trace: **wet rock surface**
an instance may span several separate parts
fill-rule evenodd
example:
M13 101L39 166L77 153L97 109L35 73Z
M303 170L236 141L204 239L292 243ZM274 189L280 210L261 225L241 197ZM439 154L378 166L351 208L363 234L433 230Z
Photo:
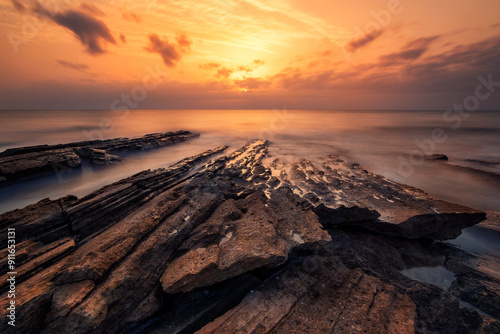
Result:
M87 161L94 165L109 165L120 163L123 156L130 152L147 150L177 143L200 136L199 134L181 130L183 131L150 134L137 138L119 138L104 140L94 140L55 145L41 145L8 149L0 154L0 186L21 180L35 178L46 174L55 173L62 170L81 168L82 162Z
M167 168L142 172L102 188L80 199L70 196L55 200L46 199L22 209L0 215L0 235L5 238L7 228L16 228L17 253L16 330L25 333L411 333L497 333L500 329L500 277L479 264L476 257L439 240L457 237L463 228L477 224L486 217L483 212L432 198L420 190L393 182L334 156L317 161L283 159L269 156L268 142L257 140L229 154L216 157L228 148L222 146L183 160ZM455 275L455 279L446 290L401 274L406 268L443 266ZM7 284L1 283L0 309L5 313L7 305ZM1 322L0 333L12 332L6 322ZM0 251L4 259L7 249Z
M281 183L290 187L296 193L307 198L314 198L310 201L318 206L314 209L326 225L344 224L354 224L386 235L401 236L407 238L452 239L459 236L463 228L472 226L485 219L485 213L466 207L433 198L419 189L392 181L364 170L358 164L346 162L337 156L330 156L317 162L301 159L297 161L285 162L279 159L274 159L270 165L277 178Z
M497 232L499 235L500 233L500 212L496 211L488 211L486 212L487 216L487 219L481 222L477 227Z
M442 154L431 154L433 155L429 155L425 156L425 160L436 161L448 161L448 157L446 155Z

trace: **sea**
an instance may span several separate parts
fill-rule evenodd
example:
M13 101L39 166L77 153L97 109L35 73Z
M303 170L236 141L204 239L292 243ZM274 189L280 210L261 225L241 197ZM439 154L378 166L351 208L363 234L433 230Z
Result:
M487 211L500 211L500 111L482 111L456 113L441 110L433 111L346 111L291 110L280 108L271 110L99 110L86 111L52 110L0 111L0 152L10 148L46 144L53 144L122 137L137 137L152 133L180 130L188 130L201 133L201 137L178 144L153 150L128 154L124 163L106 168L84 165L80 170L60 170L44 177L0 188L0 213L23 207L46 198L56 199L70 194L81 197L103 186L144 170L166 167L182 159L221 145L229 145L227 152L235 150L254 138L270 140L270 156L304 157L312 160L331 155L339 155L345 160L359 163L362 168L395 181L420 188L436 198L465 205ZM500 277L500 235L473 226L450 243L476 255ZM414 268L403 274L442 287L448 286L453 274L443 268ZM444 154L449 158L447 162L429 161L423 157L433 154Z
M417 187L438 198L484 210L500 211L500 189L497 182L450 166L457 165L484 171L493 175L500 174L500 111L477 111L466 116L442 111L336 111L290 110L283 108L271 110L128 110L106 111L0 111L0 152L8 148L122 137L136 137L151 133L179 130L188 130L201 133L201 137L176 145L128 155L125 163L108 168L85 167L80 171L54 171L53 175L0 189L0 213L25 206L45 198L55 199L70 194L83 196L105 185L144 170L166 167L184 158L221 145L229 145L229 151L236 149L252 139L264 138L271 142L271 154L285 154L312 159L333 154L339 155L346 160L358 163L365 169L398 182ZM424 155L445 154L449 160L444 164L424 160Z

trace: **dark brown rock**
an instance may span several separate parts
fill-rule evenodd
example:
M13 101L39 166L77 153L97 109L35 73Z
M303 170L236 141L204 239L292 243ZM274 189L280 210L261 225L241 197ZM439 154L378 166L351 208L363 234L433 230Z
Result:
M347 333L371 331L376 332L403 333L413 332L414 328L415 306L409 298L398 293L395 288L372 276L364 274L360 269L350 270L344 266L340 260L335 258L313 257L303 261L310 261L310 265L303 262L291 267L269 281L264 285L248 294L239 305L196 332L200 334L211 333Z
M433 155L429 155L425 156L425 160L436 161L448 161L448 157L446 155L442 154L431 154Z
M122 138L77 142L55 145L42 145L9 149L0 153L0 186L9 183L53 173L57 173L63 170L80 168L82 159L87 160L96 165L108 165L118 163L123 159L118 154L124 154L128 152L146 150L165 146L181 142L199 136L199 134L181 130L183 131L150 134L137 138Z

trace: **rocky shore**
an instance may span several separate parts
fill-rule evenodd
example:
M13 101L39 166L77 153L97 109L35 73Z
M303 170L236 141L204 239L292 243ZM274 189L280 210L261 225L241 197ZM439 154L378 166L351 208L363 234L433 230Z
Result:
M181 142L199 136L199 134L181 130L182 131L150 134L137 138L118 138L102 140L85 141L54 145L42 145L9 149L0 153L0 186L26 179L31 179L52 173L57 173L64 170L81 168L82 162L87 162L93 165L107 165L119 163L129 152L149 150Z
M462 229L476 225L486 219L486 213L433 198L421 190L391 181L335 156L326 156L318 161L270 155L267 141L255 140L231 153L219 156L229 148L221 146L181 161L165 169L148 170L104 187L80 199L73 196L53 200L49 199L0 215L0 244L7 245L7 229L16 228L16 331L25 333L382 333L500 333L500 276L480 264L478 258L442 241L458 237ZM440 267L454 275L451 286L444 288L412 279L402 273L409 268ZM0 280L2 317L6 320L8 281L4 275ZM10 333L13 329L2 320L0 333ZM6 267L7 249L2 251L2 268ZM177 134L189 138L192 133Z

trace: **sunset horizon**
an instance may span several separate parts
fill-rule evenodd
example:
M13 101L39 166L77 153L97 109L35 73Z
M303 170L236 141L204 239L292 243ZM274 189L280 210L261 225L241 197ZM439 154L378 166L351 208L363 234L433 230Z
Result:
M261 1L153 1L143 5L128 1L99 1L75 3L64 1L39 2L23 0L1 0L0 7L4 14L0 22L3 50L0 61L3 78L0 88L0 109L109 109L124 107L124 100L129 109L269 109L286 107L291 109L352 110L443 110L473 94L481 76L491 76L495 88L499 81L498 52L500 45L500 3L486 0L470 3L415 1L398 0L363 2L279 1L268 3ZM496 109L499 103L498 95L480 102L479 110ZM123 96L131 96L129 103ZM122 102L113 104L118 97Z

